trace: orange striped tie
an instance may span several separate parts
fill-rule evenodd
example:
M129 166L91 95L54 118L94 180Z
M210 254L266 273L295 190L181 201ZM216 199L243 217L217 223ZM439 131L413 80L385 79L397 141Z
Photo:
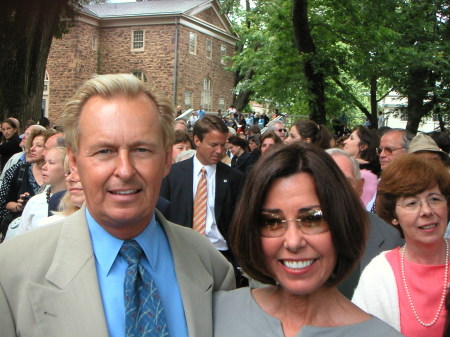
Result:
M202 167L201 172L202 174L198 184L197 189L194 200L194 208L193 225L193 229L204 235L205 235L206 220L207 210L207 188L206 169Z

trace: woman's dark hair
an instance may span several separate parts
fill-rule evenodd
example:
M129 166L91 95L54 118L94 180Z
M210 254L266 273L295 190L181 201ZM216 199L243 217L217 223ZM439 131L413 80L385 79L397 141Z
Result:
M362 169L366 169L377 175L381 174L381 168L378 156L375 149L379 146L380 140L378 136L375 131L363 126L358 126L353 130L358 132L357 134L360 139L360 145L366 145L367 147L359 153L359 158L367 162L367 164L361 164L360 167Z
M189 133L186 132L181 130L176 130L175 133L175 137L173 145L181 143L186 143L186 142L190 143L191 149L195 149L195 146L189 134Z
M273 184L277 179L289 177L302 172L310 174L314 178L316 192L324 215L324 219L328 222L334 247L337 255L335 269L325 285L334 286L346 278L357 264L364 250L367 233L367 215L358 197L339 168L331 157L322 150L309 144L301 143L296 143L289 146L280 147L260 159L251 171L244 184L243 191L237 206L230 229L230 242L232 250L244 270L250 277L267 284L275 284L276 281L268 267L263 254L260 235L262 206L269 191Z
M12 138L16 138L19 137L19 129L15 121L11 119L8 118L3 121L2 124L5 123L9 124L11 127L17 129L12 137ZM6 138L2 135L1 139L1 143L5 142L6 140Z
M327 149L330 148L331 135L326 126L317 124L313 121L309 120L299 120L301 121L296 121L293 125L301 136L303 140L310 138L312 144L316 145L323 149Z
M249 152L248 141L238 136L231 136L228 138L228 142L233 145L241 147L244 151Z
M265 132L261 137L261 145L262 145L265 139L269 138L274 140L274 144L279 144L283 143L280 137L273 131L267 131L269 132Z
M254 135L249 137L248 141L250 142L251 141L255 143L259 148L261 144L261 136L260 134L256 134Z
M392 223L393 219L397 219L396 206L398 198L405 197L414 196L424 191L437 185L443 195L447 196L447 206L449 206L450 182L450 176L445 166L439 162L435 161L431 161L415 155L406 155L392 161L387 168L383 170L378 188L375 208L378 215L389 224L393 225L400 233L403 238L404 234L399 225L394 226Z

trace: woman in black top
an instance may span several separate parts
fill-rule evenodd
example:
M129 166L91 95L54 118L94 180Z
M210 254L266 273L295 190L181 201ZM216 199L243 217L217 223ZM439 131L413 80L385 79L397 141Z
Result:
M0 154L1 156L0 161L0 165L1 165L0 169L3 169L4 166L13 154L23 151L22 150L19 145L21 141L19 137L19 130L15 122L11 119L5 119L1 125L2 136L0 142Z

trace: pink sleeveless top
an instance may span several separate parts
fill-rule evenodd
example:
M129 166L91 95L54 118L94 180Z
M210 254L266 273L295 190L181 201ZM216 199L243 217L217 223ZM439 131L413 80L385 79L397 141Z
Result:
M440 303L442 294L445 270L445 265L426 265L409 262L405 259L404 264L406 279L409 291L417 313L421 321L428 324L433 321ZM395 276L399 300L401 333L408 337L442 337L446 316L445 305L441 310L440 315L436 323L430 327L424 327L416 319L406 293L401 272L401 260L400 247L387 252L386 257L393 270Z

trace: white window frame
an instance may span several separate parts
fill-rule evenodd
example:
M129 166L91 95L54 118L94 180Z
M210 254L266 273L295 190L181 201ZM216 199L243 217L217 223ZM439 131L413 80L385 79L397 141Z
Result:
M212 86L211 79L210 79L206 77L203 80L203 85L202 87L203 89L201 93L201 104L203 107L205 111L211 111L211 99L212 95L211 94L211 90Z
M198 46L197 34L193 32L190 32L189 35L189 48L188 46L189 52L190 54L195 55L197 54L197 44Z
M141 29L137 30L132 30L131 43L131 50L134 51L144 51L145 47L145 31ZM142 34L142 35L140 34L141 32Z
M220 49L220 63L223 65L227 64L226 63L225 57L227 56L227 46L223 44L221 44Z
M192 106L193 96L193 92L189 90L185 90L184 99L184 104L186 109L190 109Z
M213 46L213 42L211 38L206 38L205 53L206 51L206 58L211 59L212 59Z
M98 49L98 38L96 37L92 37L91 46L91 47L93 51L97 51Z

